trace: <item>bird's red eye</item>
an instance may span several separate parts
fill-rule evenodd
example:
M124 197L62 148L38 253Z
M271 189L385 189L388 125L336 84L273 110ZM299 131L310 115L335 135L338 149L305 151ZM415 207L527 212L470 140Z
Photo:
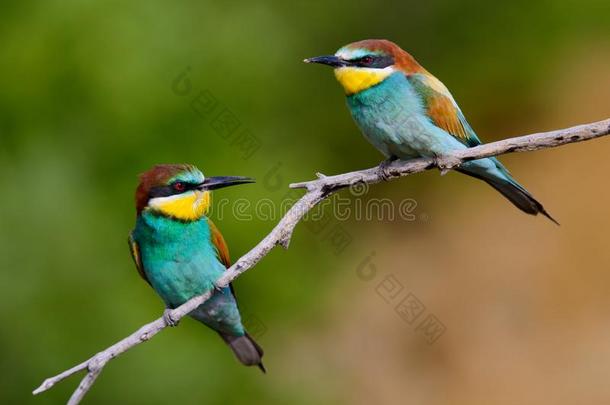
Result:
M362 58L362 62L366 64L369 64L373 62L373 58L370 56L364 56L366 57Z
M181 192L185 190L186 188L185 184L182 182L175 182L173 186L174 190Z

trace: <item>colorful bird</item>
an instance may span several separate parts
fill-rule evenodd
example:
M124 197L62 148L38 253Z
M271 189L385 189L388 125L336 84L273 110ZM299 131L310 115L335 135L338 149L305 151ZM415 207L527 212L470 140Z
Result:
M194 297L214 288L213 296L189 315L216 331L231 348L241 363L248 366L257 365L264 373L265 369L262 363L263 349L248 335L243 326L232 286L218 289L214 283L230 265L229 251L221 233L206 215L210 206L211 190L255 181L245 177L206 177L195 166L184 164L156 165L141 175L135 196L137 216L135 227L128 238L131 252L140 276L149 283L165 303L164 319L168 325L175 327L176 323L168 312Z
M387 159L381 166L382 175L386 174L385 169L390 160L423 157L440 159L453 150L476 146L482 144L467 121L448 89L436 78L426 70L408 53L389 40L364 40L344 46L333 55L305 59L305 63L319 63L333 67L336 78L345 90L348 106L353 118L369 142L385 155ZM512 177L506 168L495 158L485 158L464 163L455 170L488 183L524 212L534 215L540 213L557 223L534 197Z

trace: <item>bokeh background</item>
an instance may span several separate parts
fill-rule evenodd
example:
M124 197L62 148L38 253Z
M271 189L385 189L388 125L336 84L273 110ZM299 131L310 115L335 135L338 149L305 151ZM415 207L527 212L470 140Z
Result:
M139 173L159 162L192 162L211 175L246 175L258 178L258 185L217 191L216 200L285 200L289 182L311 179L316 171L332 174L376 165L382 157L360 136L345 108L342 92L328 68L302 64L305 57L331 53L344 44L364 38L390 38L412 53L450 88L475 130L487 141L609 118L610 108L610 5L607 0L449 1L232 1L2 1L0 38L0 404L52 404L64 402L81 379L75 376L36 398L29 394L43 379L76 364L160 315L163 304L135 272L125 241L134 221L133 193ZM610 193L608 186L610 139L550 150L502 157L512 172L563 225L521 214L488 186L455 173L443 177L431 172L372 187L364 197L341 193L354 204L374 198L417 201L411 219L336 219L330 206L321 220L299 225L288 251L276 250L235 283L241 305L266 352L267 376L239 365L215 334L190 319L109 364L86 399L88 404L369 404L610 404L610 251L608 244ZM273 228L277 218L257 216L250 207L251 221L227 213L217 221L237 259ZM409 325L394 308L408 292L426 307L423 315ZM444 333L431 345L418 324L430 314L443 324ZM213 124L220 110L240 125L234 134ZM192 103L196 97L215 101L214 113L199 113ZM245 148L243 132L256 141L256 149Z

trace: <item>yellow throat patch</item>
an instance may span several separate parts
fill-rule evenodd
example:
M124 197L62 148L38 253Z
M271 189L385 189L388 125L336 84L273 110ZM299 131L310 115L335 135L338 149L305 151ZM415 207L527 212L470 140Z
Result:
M195 190L188 193L166 197L152 198L149 203L149 207L169 217L184 221L194 221L199 219L205 215L210 207L211 199L209 191L201 191Z
M367 89L381 82L395 71L390 67L383 69L362 68L356 67L341 67L334 70L335 76L336 78L343 87L347 95L351 95Z

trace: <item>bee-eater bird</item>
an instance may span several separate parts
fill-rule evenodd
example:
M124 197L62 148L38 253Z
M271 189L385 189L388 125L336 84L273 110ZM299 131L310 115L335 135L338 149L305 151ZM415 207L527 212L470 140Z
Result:
M305 63L318 63L333 67L336 78L345 90L348 107L354 120L369 142L385 155L388 160L381 165L381 175L389 161L397 159L407 159L419 157L440 158L452 151L480 145L481 142L467 121L450 92L440 81L426 70L409 54L391 41L369 39L343 46L333 55L305 59ZM488 183L524 212L534 215L540 213L557 223L531 194L513 178L505 167L493 156L463 163L456 170Z
M168 325L175 327L176 323L168 312L196 296L214 288L212 297L188 315L215 330L230 347L240 362L248 366L256 365L264 372L262 361L263 349L245 332L232 286L218 289L214 283L230 265L229 250L222 235L210 219L206 215L210 206L211 190L255 181L245 177L206 177L195 166L184 164L156 165L141 176L135 195L137 216L135 227L129 238L129 246L139 274L157 293L165 303L164 319Z

